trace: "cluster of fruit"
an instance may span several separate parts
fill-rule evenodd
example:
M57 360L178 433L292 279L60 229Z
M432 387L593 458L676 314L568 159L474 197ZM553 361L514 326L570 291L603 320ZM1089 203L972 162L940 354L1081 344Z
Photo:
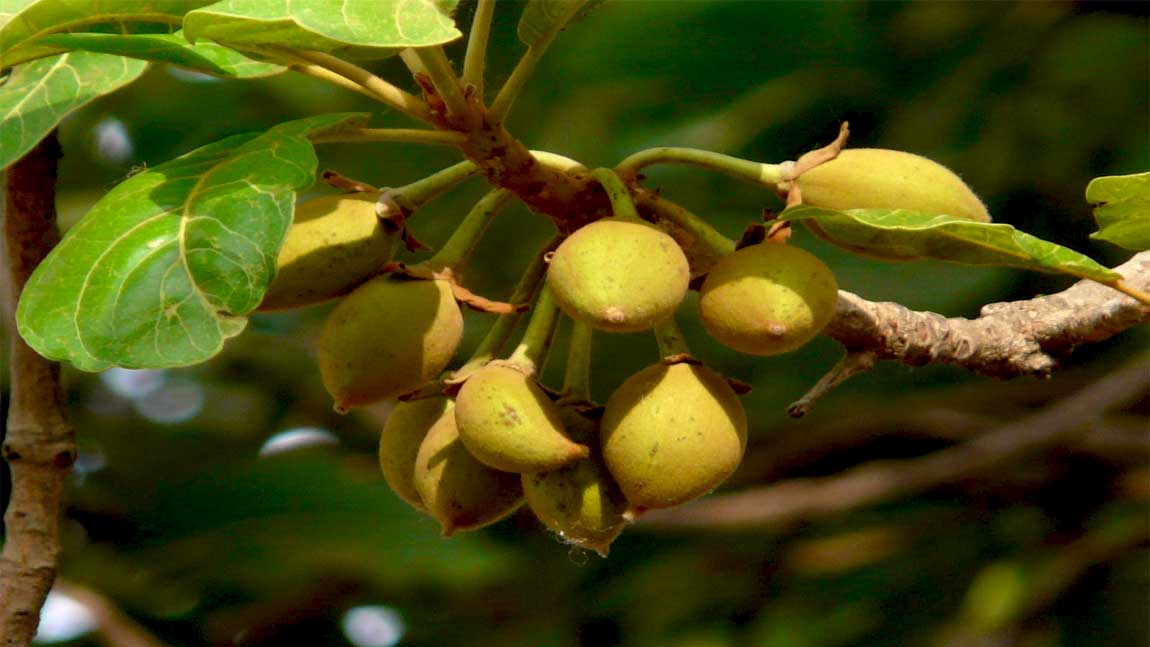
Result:
M492 346L454 373L444 373L462 337L463 321L451 275L377 274L394 253L403 232L385 226L375 213L377 193L325 197L301 204L280 256L280 269L263 305L267 310L294 307L345 295L328 316L319 340L320 373L339 410L405 395L386 420L378 456L387 483L404 501L438 519L445 534L481 527L501 519L526 501L537 517L563 540L604 554L626 523L643 510L673 507L712 491L735 471L746 446L747 420L737 393L728 381L690 356L672 320L688 290L692 272L683 251L671 236L639 217L628 199L612 199L615 215L584 225L536 263L545 266L545 280L524 280L515 293L535 301L521 345L505 359L493 359ZM830 269L812 254L791 245L782 236L740 248L710 268L700 287L699 314L705 328L716 341L745 354L772 355L796 349L818 334L834 315L838 287ZM592 331L635 332L654 329L663 359L628 378L601 407L589 401L586 372ZM573 319L566 385L556 395L537 381L537 368L553 336L559 311ZM846 183L834 164L823 164L802 186L805 202L835 207ZM937 165L922 158L895 158L901 163ZM863 194L873 195L876 181L871 177ZM952 186L962 181L944 169ZM905 205L904 193L891 198ZM511 323L517 313L501 315Z

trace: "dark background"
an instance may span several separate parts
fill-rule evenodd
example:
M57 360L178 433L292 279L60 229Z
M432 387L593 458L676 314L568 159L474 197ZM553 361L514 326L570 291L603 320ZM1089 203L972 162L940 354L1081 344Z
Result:
M314 366L314 338L328 306L253 318L248 331L209 364L180 370L68 375L70 410L81 448L65 523L63 578L104 595L164 640L176 645L350 645L343 621L367 618L386 628L384 605L403 620L402 645L757 647L933 645L1148 646L1150 555L1144 547L1112 551L1093 567L1074 552L1075 542L1146 522L1148 457L1049 452L916 498L799 526L730 532L626 530L606 560L563 546L524 511L498 525L449 539L388 491L375 464L375 445L388 404L343 417L334 414ZM528 144L599 166L651 145L697 146L761 161L782 162L831 140L843 119L852 122L851 145L902 149L929 156L956 170L984 198L995 219L1117 265L1130 253L1086 238L1095 226L1082 194L1090 178L1150 169L1147 108L1150 41L1145 2L870 2L866 3L620 1L606 3L560 36L517 104L509 128ZM954 442L910 419L913 412L953 412L981 417L987 429L1048 405L1148 348L1144 329L1077 351L1050 381L991 382L951 368L883 365L839 388L800 423L783 413L841 354L835 343L820 338L792 355L762 359L740 356L705 339L691 297L678 317L695 352L714 368L755 386L744 402L753 425L748 460L723 491L751 488L788 477L828 474L870 459L915 457ZM320 112L377 110L367 99L295 75L249 81L211 80L158 66L125 90L96 102L63 123L60 211L66 226L125 176L225 136ZM844 290L954 316L975 316L982 304L1058 291L1072 282L1059 276L929 263L885 264L844 254L801 232L796 241L832 265ZM766 192L699 169L657 167L648 181L733 237L778 199ZM459 160L452 149L389 144L323 146L320 165L381 186L399 186ZM476 292L502 299L551 225L518 207L498 219L466 279ZM657 355L650 335L596 335L593 392L599 399ZM422 239L439 245L485 187L474 180L419 212L412 224ZM522 51L514 32L519 5L499 3L487 79L492 96ZM771 451L797 438L838 429L845 441L779 458ZM313 429L306 447L260 456L267 440L300 428ZM1123 429L1146 429L1146 401L1105 418ZM463 360L490 323L490 315L468 314ZM1072 576L1040 599L1046 576L1065 566ZM408 79L398 60L374 67L396 83ZM381 114L375 125L412 126L399 115ZM98 644L84 635L62 644ZM463 45L448 50L460 62Z

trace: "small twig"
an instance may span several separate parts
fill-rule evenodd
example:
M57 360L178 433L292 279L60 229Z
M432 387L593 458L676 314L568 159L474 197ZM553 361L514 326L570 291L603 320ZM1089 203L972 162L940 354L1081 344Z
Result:
M114 603L103 595L92 589L61 579L55 586L56 590L82 604L92 615L96 624L95 633L102 643L110 647L162 647L166 644L125 613Z
M5 541L0 558L0 640L5 647L27 646L35 633L41 608L56 575L61 549L59 531L67 479L76 455L73 431L66 418L58 364L42 358L17 335L14 316L17 299L30 274L58 241L55 218L55 187L60 149L54 132L8 169L6 178L4 302L9 341L10 403L2 452L11 469L12 490L5 516Z
M822 334L841 342L850 352L871 352L878 360L893 360L911 365L952 364L986 376L1005 378L1023 375L1046 376L1078 345L1106 339L1138 324L1150 322L1150 309L1104 285L1084 279L1062 292L1023 301L995 303L984 306L978 319L950 318L931 312L913 311L897 303L871 302L849 292L840 291L835 316ZM1127 283L1141 290L1150 289L1150 252L1141 252L1114 270L1124 275Z
M1055 443L1079 431L1103 411L1143 394L1149 386L1146 371L1146 357L1140 357L1129 364L1035 414L1010 423L962 444L918 458L901 461L877 461L861 465L831 477L795 479L730 495L712 497L671 510L652 512L641 518L639 524L654 527L706 528L710 530L749 527L779 527L800 521L824 518L856 509L914 495L927 490L996 468L1006 462Z
M463 68L462 81L465 89L470 86L474 95L481 102L484 95L484 79L486 52L495 5L495 0L478 0L468 39Z
M856 375L870 370L874 366L875 358L871 352L849 352L829 371L803 396L788 407L787 412L789 416L796 418L802 417L808 413L816 401L847 380Z

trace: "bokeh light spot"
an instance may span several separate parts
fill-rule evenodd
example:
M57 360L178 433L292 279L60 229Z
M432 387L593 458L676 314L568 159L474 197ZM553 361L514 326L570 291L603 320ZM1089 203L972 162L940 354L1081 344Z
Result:
M134 403L139 414L155 422L165 424L176 424L188 421L198 415L204 405L204 395L202 387L197 383L186 380L171 380L150 396L137 398Z
M320 446L338 446L339 442L336 436L324 429L313 427L298 427L274 434L262 445L259 451L259 456L264 457L287 452Z
M96 629L96 620L88 608L70 596L54 590L49 592L40 615L40 623L34 641L42 644L71 641Z
M134 369L112 368L100 374L100 378L105 387L121 397L132 399L150 396L162 387L166 381L166 371L154 369Z
M131 137L124 123L115 117L106 117L97 123L94 128L95 140L98 155L106 162L121 163L128 161L134 156L134 145Z
M347 639L357 647L391 647L399 643L406 631L406 627L400 614L393 608L380 605L357 606L347 611L342 620L342 628Z

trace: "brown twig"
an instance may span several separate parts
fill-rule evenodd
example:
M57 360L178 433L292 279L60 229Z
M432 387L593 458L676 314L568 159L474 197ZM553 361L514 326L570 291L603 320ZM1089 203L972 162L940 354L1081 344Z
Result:
M821 518L909 496L995 468L1006 462L1061 441L1065 437L1078 433L1103 411L1144 393L1149 387L1145 356L1034 414L1010 423L962 444L915 459L866 463L831 477L796 479L740 493L704 499L677 509L650 513L639 521L641 525L656 527L688 527L714 529L749 527L777 527L800 521Z
M65 417L58 365L43 358L25 344L15 332L14 312L18 297L30 274L58 240L54 207L57 164L61 149L53 133L7 170L5 221L5 311L11 345L9 362L11 392L3 454L12 473L12 493L5 516L6 541L0 559L0 637L6 647L29 645L37 627L40 609L56 575L61 548L58 535L66 482L76 455L72 429Z
M125 613L113 602L99 592L72 582L60 579L56 585L55 589L82 604L91 613L95 623L95 633L100 642L108 647L163 647L164 643L154 636L145 628Z
M953 364L985 376L1005 378L1027 375L1043 377L1049 375L1075 347L1084 343L1102 341L1138 324L1150 322L1150 308L1108 287L1086 279L1059 293L1023 301L997 303L984 306L978 319L948 318L935 313L914 311L896 303L868 301L850 292L841 291L834 318L823 333L843 344L850 353L871 352L880 360L893 360L912 365ZM1150 289L1150 252L1141 252L1114 269L1126 277L1128 283L1142 290Z

